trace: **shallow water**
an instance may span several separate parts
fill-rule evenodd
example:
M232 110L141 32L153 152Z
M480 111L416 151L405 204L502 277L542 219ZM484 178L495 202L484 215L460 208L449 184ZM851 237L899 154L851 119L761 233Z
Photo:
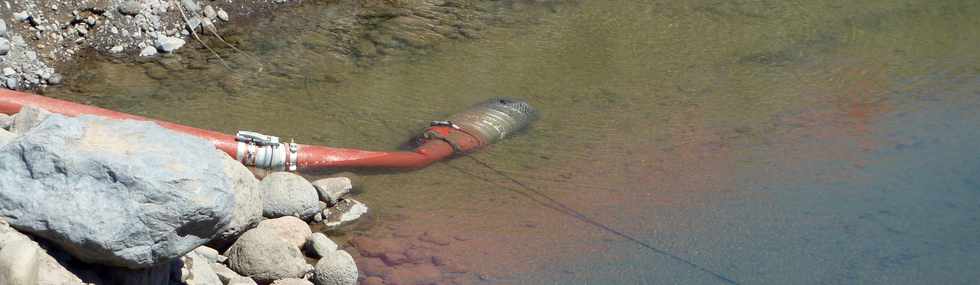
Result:
M503 12L513 19L486 28L477 40L445 40L430 49L407 51L367 64L328 52L316 21L334 12L329 4L307 4L274 21L261 21L240 36L241 49L254 53L263 70L247 56L227 56L237 69L231 73L199 50L157 63L87 63L69 87L47 91L49 95L220 131L257 130L311 144L393 150L434 120L491 96L527 98L543 115L527 132L471 155L412 172L364 173L365 187L358 197L372 208L372 219L343 238L363 236L421 249L448 261L440 270L446 282L504 284L690 284L694 283L797 284L909 283L980 284L979 262L980 142L980 3L973 1L640 1L613 0L547 5L515 5ZM424 233L451 237L449 245L436 245L417 239Z

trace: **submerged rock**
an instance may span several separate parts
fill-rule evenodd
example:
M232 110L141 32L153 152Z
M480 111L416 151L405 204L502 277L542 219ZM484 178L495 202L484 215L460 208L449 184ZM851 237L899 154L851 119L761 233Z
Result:
M337 204L340 200L342 198L349 194L353 188L353 183L351 179L346 177L333 177L316 180L312 184L316 189L321 200L327 203L331 206Z
M329 209L329 215L326 216L323 222L324 226L329 230L335 230L355 222L368 212L368 208L365 204L353 199L343 199L337 203L334 207Z
M265 177L261 182L259 188L262 194L263 206L263 216L270 218L276 218L286 216L294 216L304 220L312 218L316 213L320 211L317 192L311 183L299 175L287 172L275 172Z
M52 242L82 261L136 269L152 267L169 262L212 239L231 219L234 202L230 178L223 171L223 154L215 150L212 144L204 140L165 129L151 122L117 121L88 116L73 118L53 114L0 150L0 212L0 216L16 228Z

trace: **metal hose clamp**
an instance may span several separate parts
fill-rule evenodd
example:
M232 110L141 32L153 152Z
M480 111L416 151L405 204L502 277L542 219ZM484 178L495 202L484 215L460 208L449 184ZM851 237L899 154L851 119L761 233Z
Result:
M297 164L299 148L294 142L286 143L281 143L279 137L259 133L250 131L238 131L235 138L238 142L236 154L236 159L245 165L265 169L281 171L293 171L297 170Z

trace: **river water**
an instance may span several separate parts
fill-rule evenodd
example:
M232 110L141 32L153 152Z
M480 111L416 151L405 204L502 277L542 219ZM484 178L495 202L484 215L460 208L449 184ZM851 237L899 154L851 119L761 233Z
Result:
M980 2L970 0L814 1L640 1L610 0L524 5L516 1L504 11L511 20L486 27L477 39L443 41L432 47L399 53L366 63L325 51L319 20L335 12L330 4L313 2L248 27L236 43L255 58L220 49L234 66L231 72L202 51L189 50L160 62L131 63L97 60L84 64L68 86L46 91L48 95L219 131L257 130L305 143L384 150L397 148L429 123L487 98L499 96L525 98L542 113L539 120L526 132L475 153L414 172L361 172L365 185L357 197L372 208L369 219L336 239L367 238L439 256L439 267L398 267L427 276L400 276L468 284L980 284L980 151ZM371 264L371 259L357 256L359 264Z

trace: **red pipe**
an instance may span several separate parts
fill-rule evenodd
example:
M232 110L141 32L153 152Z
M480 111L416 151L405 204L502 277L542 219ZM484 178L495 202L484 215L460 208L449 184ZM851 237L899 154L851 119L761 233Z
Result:
M296 144L297 150L296 166L300 169L339 168L361 168L370 167L393 168L420 168L450 156L459 151L468 151L481 146L485 143L461 130L446 126L433 126L427 132L429 138L419 147L413 151L391 152L382 152L309 145ZM91 115L114 119L152 121L167 129L206 139L227 154L242 161L239 150L242 145L234 136L221 133L109 110L77 103L9 90L0 90L0 113L11 114L17 113L25 106L32 106L68 116Z

